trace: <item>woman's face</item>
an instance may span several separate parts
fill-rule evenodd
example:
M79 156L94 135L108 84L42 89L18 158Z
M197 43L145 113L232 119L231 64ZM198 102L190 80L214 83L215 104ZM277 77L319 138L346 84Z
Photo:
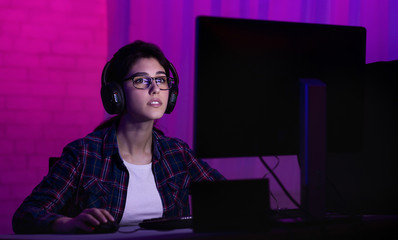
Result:
M153 80L152 83L147 89L137 89L133 84L133 80L126 80L123 84L126 100L127 113L133 122L141 122L159 119L162 117L166 109L168 101L169 90L161 90ZM166 76L165 70L155 58L141 58L133 65L127 77L134 76L144 76L155 77Z

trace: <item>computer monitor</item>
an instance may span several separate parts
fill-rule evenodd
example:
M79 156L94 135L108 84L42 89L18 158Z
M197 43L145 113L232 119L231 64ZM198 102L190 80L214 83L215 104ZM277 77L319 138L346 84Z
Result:
M295 155L299 154L299 78L315 78L325 82L327 91L327 151L332 152L358 151L362 146L363 123L362 116L362 93L357 74L365 64L366 30L360 27L242 19L201 16L197 18L196 27L195 94L194 151L199 158L220 158L254 156Z

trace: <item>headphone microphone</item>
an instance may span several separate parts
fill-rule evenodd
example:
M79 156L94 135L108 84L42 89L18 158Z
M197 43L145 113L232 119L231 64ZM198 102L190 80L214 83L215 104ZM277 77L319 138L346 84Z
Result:
M101 97L103 105L107 113L112 114L119 114L123 112L125 108L125 98L123 90L121 84L115 81L108 81L107 77L107 73L112 60L111 60L106 63L102 72L101 81ZM173 110L176 104L177 100L178 92L179 78L176 70L173 64L168 61L169 69L175 81L170 90L169 88L169 94L168 101L165 113L170 114Z

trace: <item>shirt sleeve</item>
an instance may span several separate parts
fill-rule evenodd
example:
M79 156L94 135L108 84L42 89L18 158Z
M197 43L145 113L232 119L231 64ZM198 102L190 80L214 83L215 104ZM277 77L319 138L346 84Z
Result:
M72 149L67 146L64 150L60 158L54 165L40 183L34 188L32 192L23 202L13 215L12 226L15 233L27 234L34 233L51 233L51 225L54 220L62 216L59 212L72 197L73 193L76 188L76 184L78 177L78 169L80 164Z

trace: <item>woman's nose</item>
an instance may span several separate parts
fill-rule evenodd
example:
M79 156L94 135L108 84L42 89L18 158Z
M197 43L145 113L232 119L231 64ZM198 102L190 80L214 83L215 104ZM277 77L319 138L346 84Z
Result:
M156 79L152 79L152 85L151 83L149 90L150 88L150 94L156 94L160 92L160 89L155 80Z

